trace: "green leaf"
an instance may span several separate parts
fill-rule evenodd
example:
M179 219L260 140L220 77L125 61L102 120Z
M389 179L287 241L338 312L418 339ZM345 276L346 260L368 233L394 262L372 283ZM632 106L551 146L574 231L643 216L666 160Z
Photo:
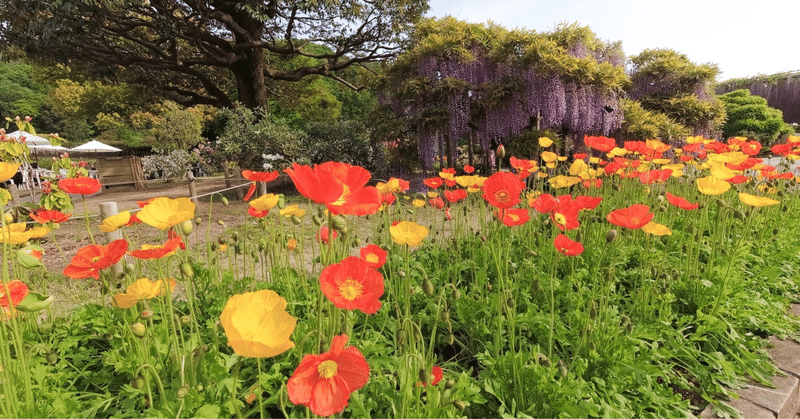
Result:
M198 409L194 414L194 417L209 418L220 417L220 406L216 405L205 404Z
M49 306L55 299L51 296L47 296L37 293L31 292L15 307L19 310L25 312L32 312L39 311Z

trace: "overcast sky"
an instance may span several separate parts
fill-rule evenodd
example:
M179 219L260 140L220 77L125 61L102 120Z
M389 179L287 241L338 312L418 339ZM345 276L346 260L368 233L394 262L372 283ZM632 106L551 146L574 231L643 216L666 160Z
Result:
M686 55L695 63L716 63L722 71L718 80L800 70L800 0L660 0L572 0L550 1L508 0L430 0L429 18L450 15L467 22L484 23L490 20L507 28L524 28L541 32L551 31L558 22L576 22L590 27L599 38L608 41L621 41L626 55L635 55L647 48L670 48Z

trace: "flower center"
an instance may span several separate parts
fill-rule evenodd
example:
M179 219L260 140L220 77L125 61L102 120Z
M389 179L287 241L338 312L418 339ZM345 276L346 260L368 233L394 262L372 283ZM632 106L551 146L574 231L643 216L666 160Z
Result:
M329 379L333 377L337 374L338 369L338 365L335 361L331 360L326 360L321 363L318 367L318 372L321 377L325 379Z
M502 189L504 190L499 190L495 192L495 199L500 202L508 202L510 199L510 193L506 190Z
M92 258L92 263L97 263L101 258L101 256L97 256Z
M371 264L375 264L379 263L379 258L377 255L373 254L368 254L366 257L366 261Z
M565 215L561 213L555 213L554 216L554 221L558 224L563 226L567 224L567 221Z
M339 285L339 290L341 297L349 301L352 301L360 297L363 293L364 286L360 283L354 279L348 277L344 282Z

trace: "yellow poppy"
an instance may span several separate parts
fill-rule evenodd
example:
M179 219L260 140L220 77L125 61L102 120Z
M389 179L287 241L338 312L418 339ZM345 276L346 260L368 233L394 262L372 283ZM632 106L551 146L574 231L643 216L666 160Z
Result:
M427 203L423 200L419 199L415 199L412 201L412 205L418 208L424 207L423 206Z
M159 229L164 230L194 218L195 205L190 199L185 197L174 199L164 197L157 198L143 207L137 216L142 222Z
M724 193L728 191L731 187L730 183L719 179L713 176L707 176L702 178L698 178L696 182L698 189L700 192L706 195L719 195Z
M19 164L14 163L0 162L0 182L4 182L9 180L18 172Z
M166 288L163 280L152 281L147 278L142 278L129 285L126 289L125 293L119 293L114 295L113 299L116 305L123 310L134 306L139 301L153 298L164 293ZM176 284L175 280L170 278L170 292L174 291Z
M553 144L553 140L547 137L540 137L538 140L538 142L540 147L545 147L545 148L550 146Z
M119 228L126 225L130 221L131 215L129 211L124 211L113 215L103 220L103 221L99 228L102 232L107 233L115 231Z
M390 227L390 233L394 242L398 244L406 244L413 247L422 245L422 241L428 234L428 229L425 227L413 222L407 221L402 221L397 224Z
M455 176L454 174L447 172L439 172L438 174L440 178L448 180L453 180Z
M557 189L569 187L581 182L581 178L579 177L560 175L549 179L551 186Z
M659 236L668 235L672 234L670 229L666 226L662 224L656 223L652 221L645 225L641 228L645 233Z
M761 207L775 205L781 202L770 198L751 195L746 193L738 193L739 200L746 205L756 207Z
M625 148L615 147L610 151L606 153L606 155L611 158L616 157L623 156L629 153Z
M718 179L722 180L726 180L730 179L736 175L735 171L722 164L715 164L711 166L710 175Z
M254 200L250 201L249 206L259 211L268 211L272 209L280 200L280 196L273 194L269 193L261 196Z
M588 170L588 165L584 160L578 159L571 164L569 169L569 173L574 176L579 176Z
M239 356L255 358L274 357L294 347L294 343L290 339L296 325L297 319L286 311L287 301L271 289L233 295L228 301L220 316L220 323L224 329L229 345Z
M306 213L306 210L301 208L296 204L292 204L280 210L279 214L286 217L290 217L294 216L301 217Z
M27 230L26 229L26 223L12 223L3 228L0 238L0 243L3 242L13 245L23 244L32 238L38 238L43 237L48 234L50 230L45 227L37 227Z
M549 151L545 151L541 153L541 159L547 163L551 163L555 162L558 158L558 154Z
M685 139L686 144L693 144L705 142L705 139L701 136L690 136Z
M475 175L471 175L467 176L458 176L454 178L457 184L465 188L482 188L483 184L486 179L486 177Z
M388 182L380 182L375 186L381 194L393 193L398 191L401 189L400 186L399 179L395 178L391 178Z
M740 152L725 152L727 153L715 154L708 154L708 160L712 162L721 163L741 164L745 162L750 156L744 153Z
M12 197L9 191L8 190L0 188L0 205L5 205L6 203L12 199Z
M439 195L438 193L433 191L428 191L427 194L428 198L429 198L433 199L438 197Z

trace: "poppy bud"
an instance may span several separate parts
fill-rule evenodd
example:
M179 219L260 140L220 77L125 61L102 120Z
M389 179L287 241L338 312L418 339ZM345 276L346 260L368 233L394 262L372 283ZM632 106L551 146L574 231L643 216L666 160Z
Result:
M139 317L144 320L146 320L151 319L154 315L154 311L152 310L145 310L141 312Z
M180 225L181 231L184 235L188 235L192 233L194 225L193 224L190 220L186 220Z
M425 278L422 283L422 289L426 296L433 296L434 292L434 286L432 282L427 278Z
M347 227L347 222L345 218L341 216L337 215L331 220L331 226L334 230L338 231L342 231L346 229Z
M536 355L536 360L539 364L548 368L552 365L550 359L545 355L541 353L540 353Z
M202 218L200 217L196 217L194 221L196 225L197 225L201 224L202 220Z
M487 242L487 239L485 235L481 235L480 238L481 241L486 242Z
M500 144L496 150L496 154L497 158L502 159L505 157L505 153L506 154L504 145Z
M453 402L453 406L460 411L460 412L464 410L466 406L464 402L460 400L456 400L454 401Z
M591 319L596 319L596 318L598 314L598 310L597 303L594 301L592 301L589 312L589 315Z
M607 232L606 237L607 242L611 242L614 241L618 234L618 232L616 229L612 229Z
M283 209L285 206L285 197L282 193L278 195L279 199L277 205L277 206L279 209Z
M302 221L301 220L297 215L292 215L291 218L291 222L295 225L300 225Z
M697 203L698 207L698 209L703 209L705 206L705 202L703 201L701 201Z
M217 224L224 227L225 226L225 222L223 220L219 220L218 219Z
M508 298L506 302L506 305L510 308L514 308L515 304L515 302L513 298Z
M140 338L144 337L146 332L146 328L144 324L138 322L133 324L132 324L130 328L133 335Z
M447 339L449 345L453 345L453 344L455 340L454 334L450 333L449 332Z
M320 226L322 223L322 221L320 217L316 215L312 215L312 221L315 225Z
M198 392L202 392L204 389L204 388L203 384L198 384L195 386L195 390Z
M138 390L144 387L145 383L144 379L142 377L138 377L134 379L133 379L130 384L133 388Z
M191 317L188 315L183 315L185 316L181 316L180 320L181 324L186 325L188 325L191 321Z
M120 271L122 272L118 272L115 276L116 279L121 281L122 280L126 277L126 272L124 271Z
M540 290L540 284L538 280L537 279L533 279L531 283L531 287L530 288L531 294L535 294L539 292Z
M440 312L440 317L441 321L446 322L448 322L450 318L450 314L449 310L445 310Z
M613 190L616 191L620 191L621 189L619 185L617 184L613 184L612 187Z
M492 287L493 288L491 284L492 283L488 283L487 282L486 287L488 291L492 291Z
M194 277L194 272L192 267L188 262L184 262L180 264L180 270L182 274L185 278L190 278Z
M715 200L717 205L723 208L729 208L729 205L725 200L718 198Z
M538 255L538 253L534 250L529 248L528 253L531 257L537 257Z
M451 298L454 300L457 300L461 298L461 294L459 290L455 288L451 294Z
M657 210L659 212L666 212L667 210L667 208L666 207L662 205L663 206L659 206Z
M558 367L559 375L563 377L566 377L568 372L566 367L562 360L559 360Z
M734 211L734 218L738 219L739 220L745 220L745 215L742 211L738 210L735 210L737 211Z
M185 386L178 388L176 395L178 399L182 399L188 395L189 393L189 388Z
M664 202L665 198L663 195L660 195L656 198L658 202Z
M772 230L772 234L773 236L777 236L779 234L779 230L777 228Z
M446 389L450 389L454 387L455 383L455 381L454 379L450 379L446 381L445 386Z
M58 361L58 356L55 352L51 352L46 355L46 360L49 364L53 365L57 363Z
M401 278L405 278L406 276L406 272L401 270L397 272L397 275Z
M11 212L7 212L4 214L5 222L8 223L13 223L14 221L14 217L12 213Z
M425 384L430 384L431 380L431 373L425 369L421 369L420 371L419 369L419 381Z

